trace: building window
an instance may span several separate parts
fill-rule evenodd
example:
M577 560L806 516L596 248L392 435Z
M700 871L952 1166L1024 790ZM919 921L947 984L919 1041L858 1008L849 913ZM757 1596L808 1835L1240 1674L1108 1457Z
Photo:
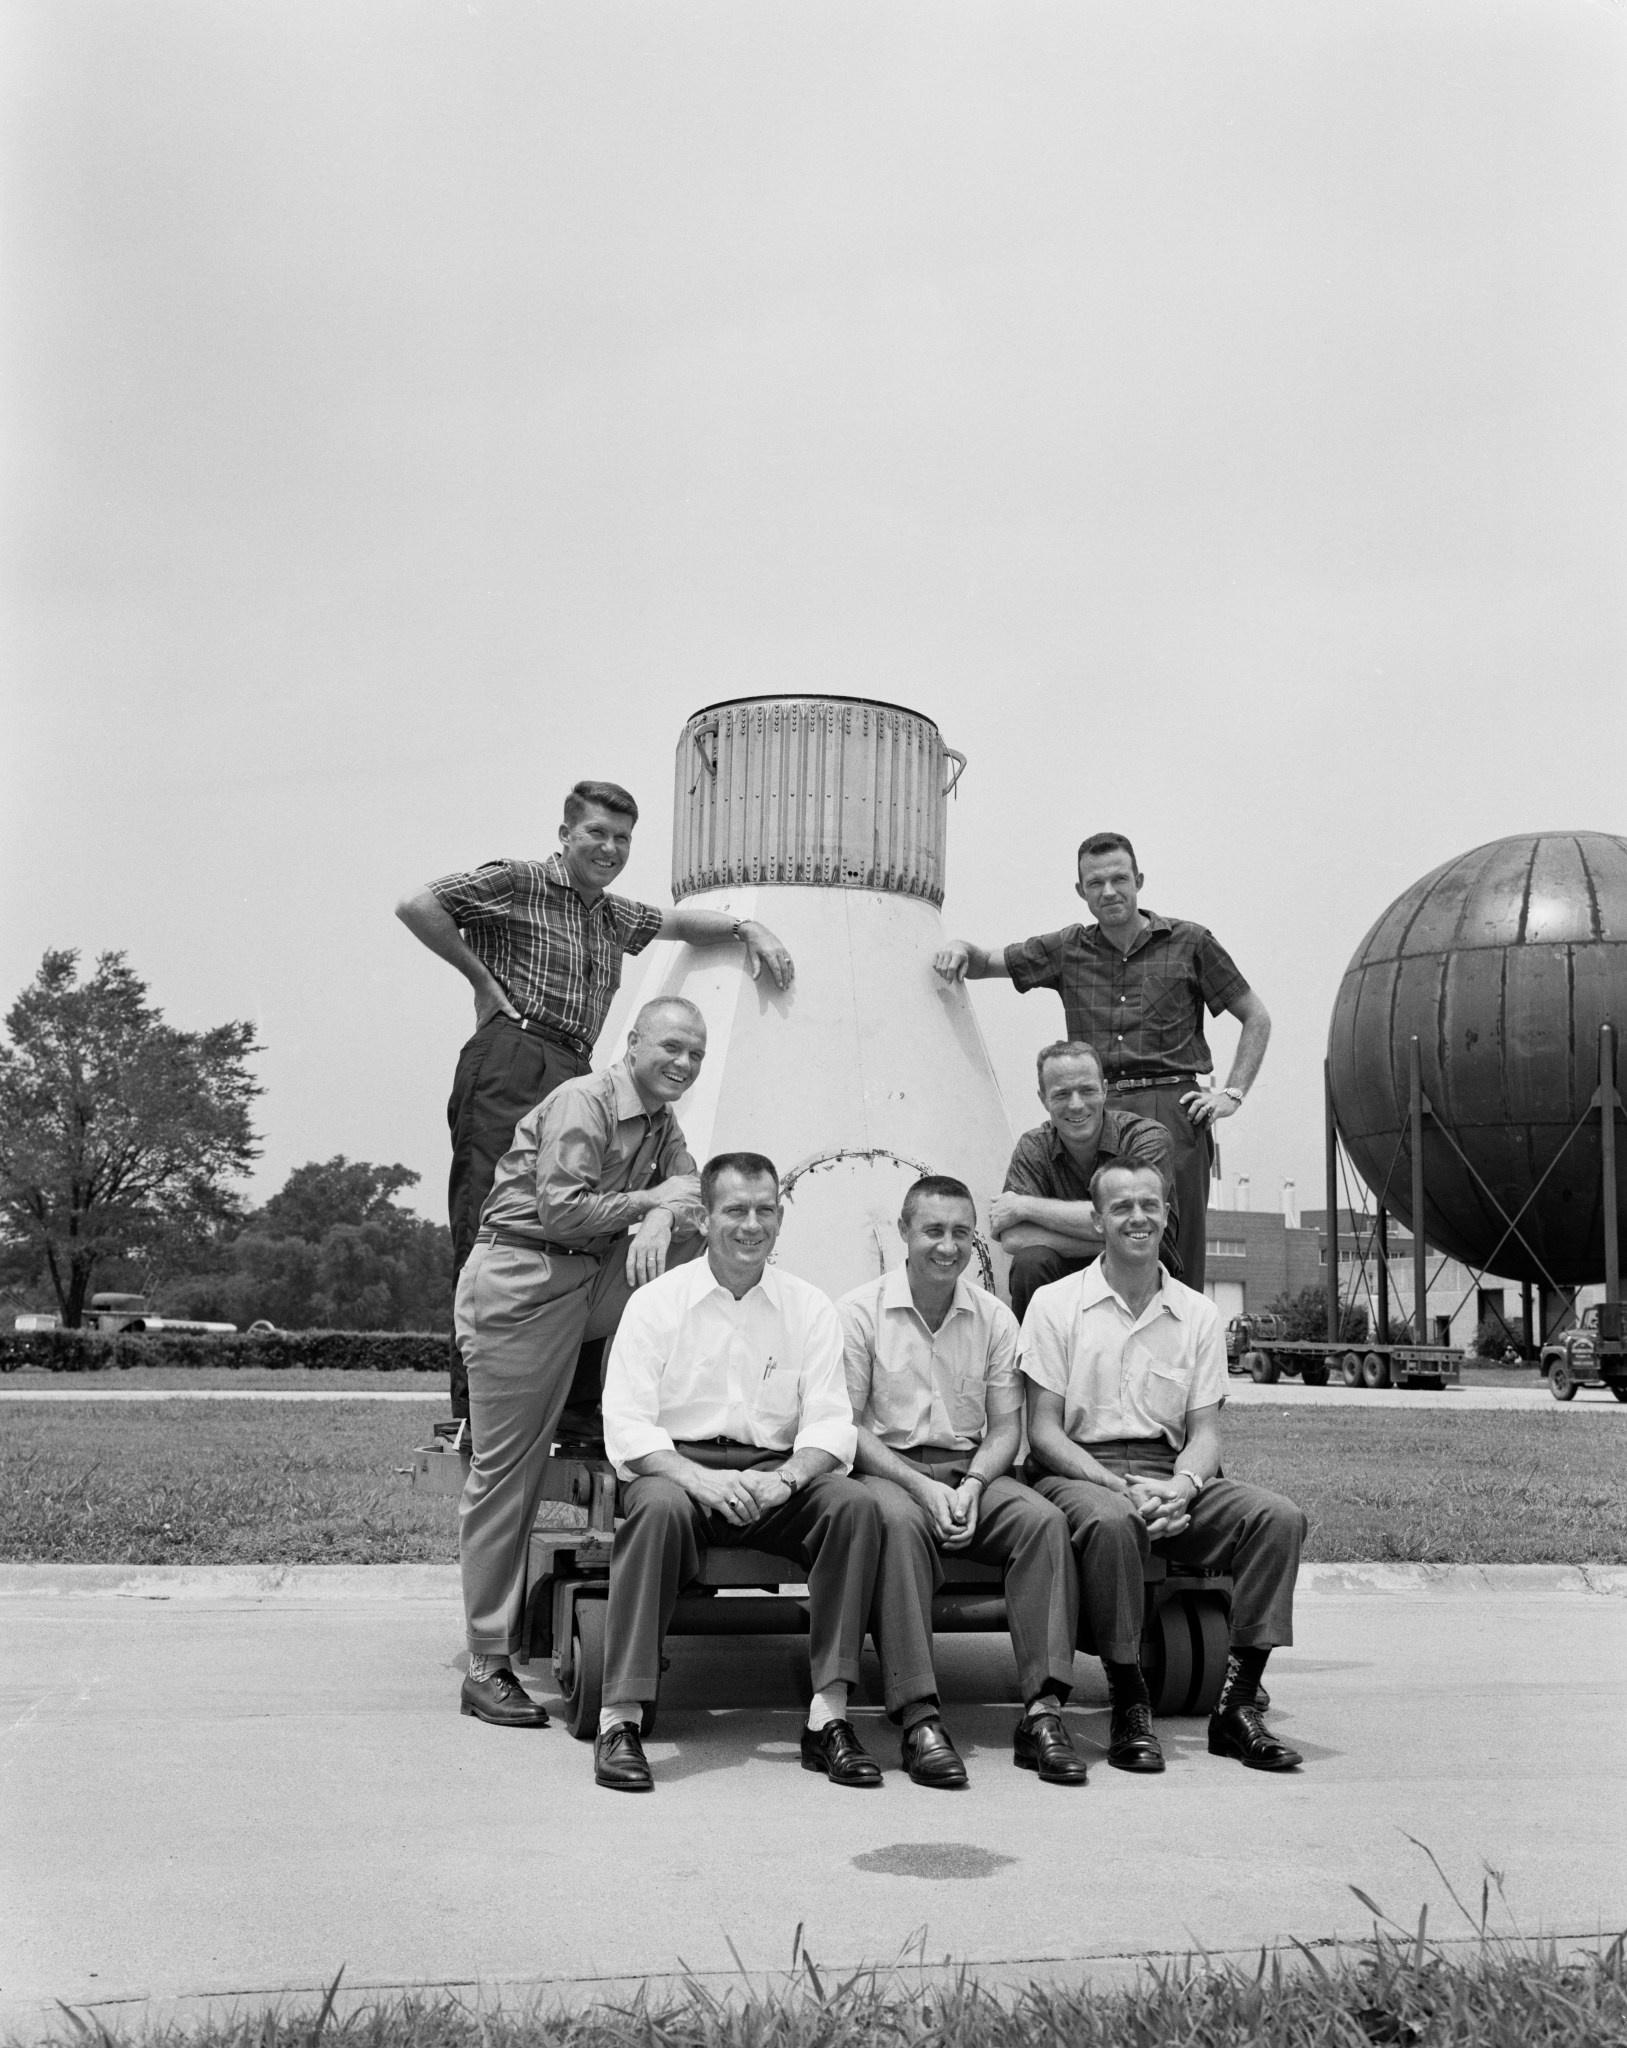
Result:
M1247 1246L1244 1241L1230 1240L1215 1240L1208 1243L1207 1252L1210 1257L1222 1257L1243 1258L1247 1256Z

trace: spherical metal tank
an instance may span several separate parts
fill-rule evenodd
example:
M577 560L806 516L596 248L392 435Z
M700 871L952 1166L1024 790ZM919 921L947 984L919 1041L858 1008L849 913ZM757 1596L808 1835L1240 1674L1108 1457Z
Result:
M1604 1278L1601 1123L1593 1101L1599 1082L1599 1025L1627 1028L1627 838L1597 833L1547 833L1499 839L1448 862L1409 888L1373 925L1345 972L1334 1007L1327 1054L1334 1113L1349 1156L1373 1192L1411 1226L1410 1039L1419 1038L1423 1089L1432 1113L1424 1127L1424 1237L1434 1248L1506 1278L1576 1285ZM1627 1124L1617 1112L1618 1239L1627 1244Z

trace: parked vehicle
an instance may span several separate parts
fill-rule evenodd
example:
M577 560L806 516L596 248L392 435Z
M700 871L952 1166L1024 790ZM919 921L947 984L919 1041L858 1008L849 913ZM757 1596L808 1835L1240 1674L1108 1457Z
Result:
M175 1334L237 1334L236 1324L179 1318L168 1318L149 1312L144 1295L129 1293L99 1293L91 1296L82 1327L106 1333L117 1332L127 1333L160 1332Z
M1440 1388L1461 1380L1461 1354L1452 1349L1367 1340L1333 1343L1284 1337L1282 1318L1267 1314L1235 1316L1226 1327L1228 1369L1248 1374L1257 1383L1270 1384L1295 1374L1308 1386L1323 1386L1335 1375L1345 1386L1377 1389L1391 1386Z
M21 1312L14 1317L14 1331L18 1333L34 1333L55 1330L61 1327L61 1316L55 1312Z
M1580 1386L1608 1386L1618 1401L1627 1402L1627 1364L1619 1334L1613 1345L1603 1332L1605 1304L1595 1304L1585 1311L1579 1323L1549 1339L1542 1347L1539 1364L1555 1400L1570 1401Z

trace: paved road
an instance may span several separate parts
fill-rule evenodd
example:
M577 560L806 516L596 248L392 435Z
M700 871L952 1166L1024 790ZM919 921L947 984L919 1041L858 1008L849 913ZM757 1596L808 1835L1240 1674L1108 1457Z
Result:
M54 1998L130 2021L316 1988L343 1964L352 1994L407 1984L594 1995L686 1964L720 1987L737 1980L729 1941L751 1971L784 1970L798 1922L817 1961L839 1967L897 1957L923 1927L927 1957L955 1956L996 1980L1122 1972L1124 1957L1364 1935L1356 1883L1405 1923L1428 1901L1431 1931L1451 1932L1455 1909L1414 1838L1428 1845L1466 1899L1492 1865L1524 1930L1582 1939L1627 1925L1627 1753L1619 1738L1627 1665L1627 1569L1309 1566L1301 1588L1298 1645L1272 1660L1277 1725L1307 1754L1302 1774L1264 1778L1205 1754L1201 1723L1164 1723L1171 1768L1162 1779L1129 1778L1098 1763L1106 1719L1098 1665L1081 1659L1073 1723L1098 1762L1084 1790L1045 1787L1010 1767L1011 1669L1005 1637L959 1637L942 1644L940 1674L949 1720L972 1765L972 1789L952 1796L910 1786L878 1709L859 1709L864 1734L889 1767L880 1793L846 1794L799 1770L789 1642L675 1639L653 1754L659 1788L639 1800L595 1789L587 1750L561 1729L510 1734L458 1717L461 1619L453 1568L205 1571L0 1566L0 2035L60 2016Z

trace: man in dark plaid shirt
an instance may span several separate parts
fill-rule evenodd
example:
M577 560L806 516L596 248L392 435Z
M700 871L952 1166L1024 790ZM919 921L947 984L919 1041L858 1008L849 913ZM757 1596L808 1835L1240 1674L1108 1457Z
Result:
M1130 841L1118 833L1088 837L1079 848L1077 889L1098 921L1019 941L995 953L958 939L938 952L932 964L943 979L1009 977L1020 993L1043 986L1061 994L1068 1037L1094 1045L1104 1064L1108 1107L1153 1119L1168 1130L1173 1140L1178 1249L1185 1283L1201 1293L1204 1285L1208 1191L1214 1155L1213 1124L1237 1112L1259 1069L1270 1035L1270 1016L1217 939L1201 925L1140 910L1137 899L1143 882ZM1218 1091L1197 1085L1214 1067L1202 1029L1205 1006L1212 1016L1226 1010L1243 1026L1227 1085Z
M638 813L633 796L614 783L582 781L566 797L558 851L543 860L499 860L439 878L397 906L397 916L423 944L465 976L474 991L476 1028L460 1055L448 1108L453 1154L448 1186L455 1275L469 1256L498 1163L512 1143L516 1123L564 1080L588 1072L593 1048L619 984L623 955L637 955L657 936L704 947L740 942L753 979L765 966L779 988L789 987L794 969L788 952L766 925L691 905L658 908L608 893L628 858ZM468 1417L467 1381L455 1338L452 1359L453 1416Z

